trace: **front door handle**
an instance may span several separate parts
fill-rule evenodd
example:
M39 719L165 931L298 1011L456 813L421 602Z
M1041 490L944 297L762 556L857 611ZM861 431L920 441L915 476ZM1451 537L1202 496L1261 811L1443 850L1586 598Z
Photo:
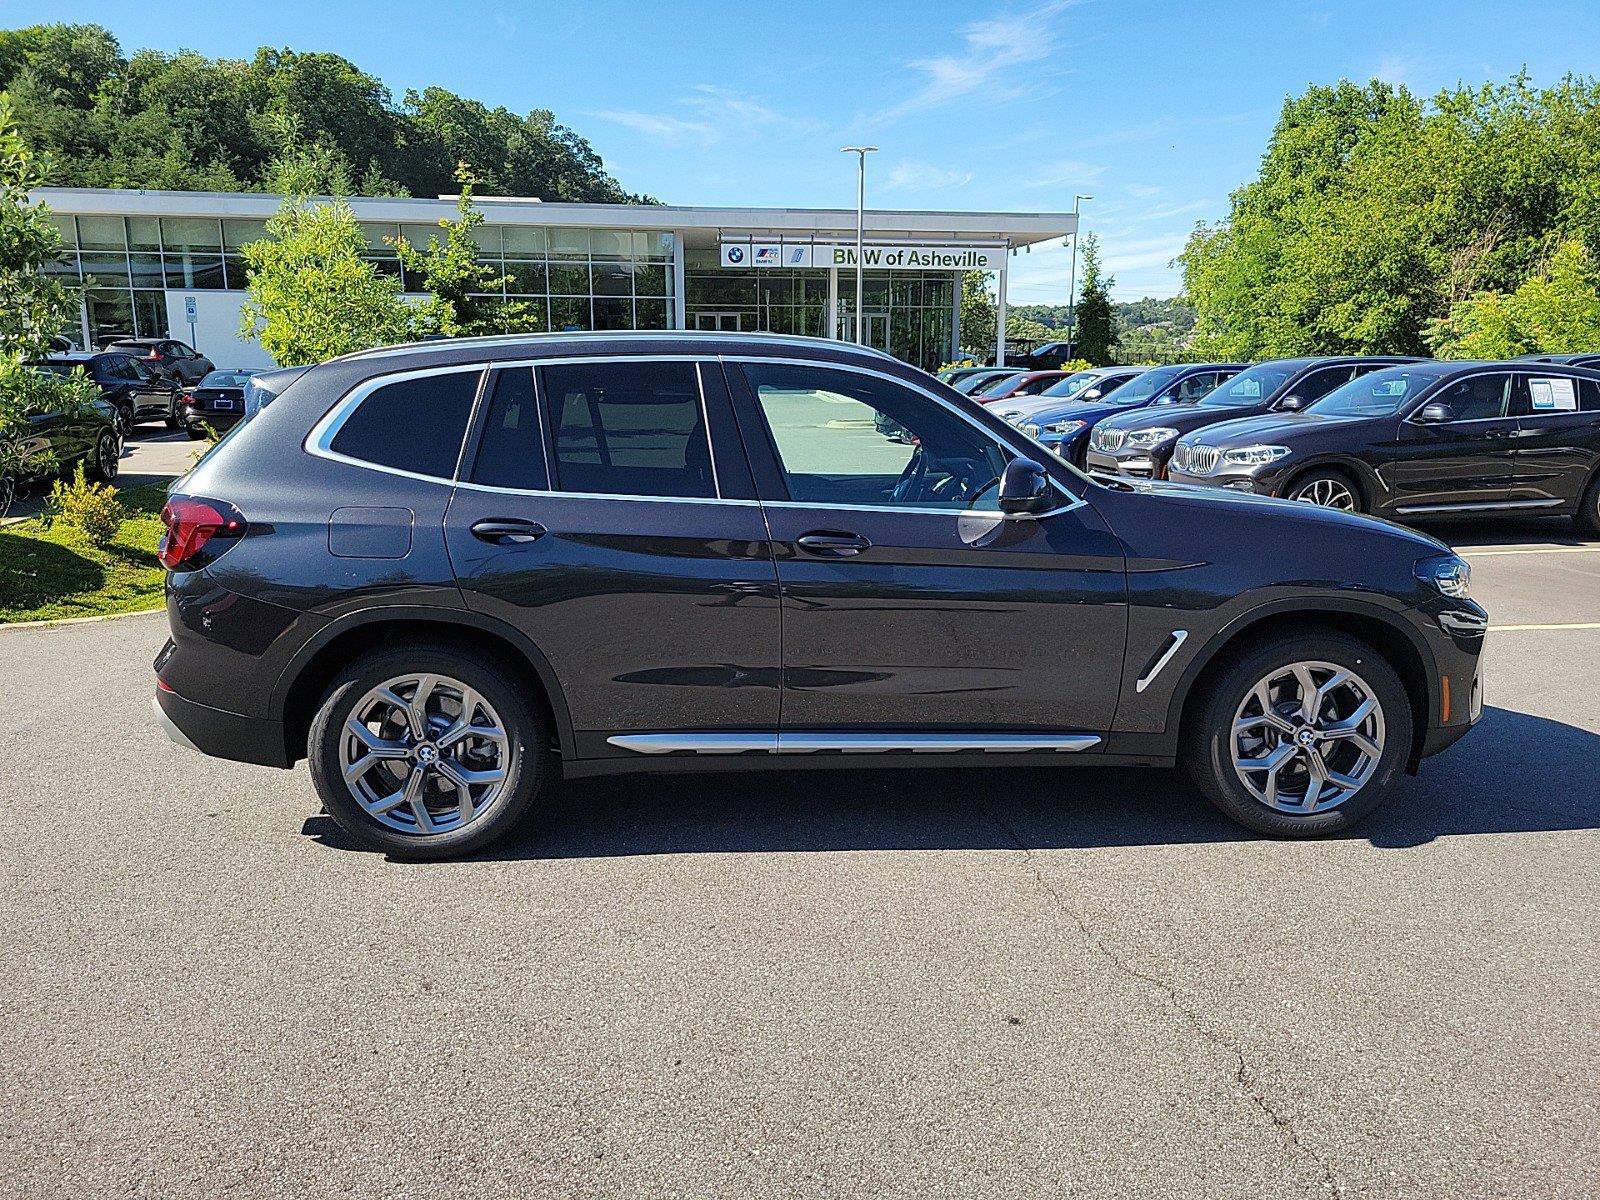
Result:
M493 544L524 544L534 542L549 531L542 525L531 520L494 518L480 520L471 525L471 534L480 540Z
M797 545L807 552L824 557L848 557L856 555L871 547L871 542L866 538L856 534L827 531L816 531L796 538Z

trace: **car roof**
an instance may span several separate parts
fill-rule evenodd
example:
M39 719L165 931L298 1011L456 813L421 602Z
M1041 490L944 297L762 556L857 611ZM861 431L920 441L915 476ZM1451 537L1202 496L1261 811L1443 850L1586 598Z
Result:
M86 363L103 356L108 352L101 351L64 351L50 354L35 361L43 363Z
M125 345L146 346L155 345L161 342L175 340L167 337L120 337L113 340L109 345Z
M1399 363L1387 369L1392 370L1403 368L1437 379L1443 379L1458 375L1497 370L1518 370L1555 369L1579 378L1600 380L1600 369L1567 363L1543 362L1523 358L1502 360L1423 360L1411 363Z
M488 360L518 353L531 357L558 357L578 351L600 355L634 353L648 346L661 353L671 353L665 346L683 347L693 353L748 353L771 354L775 349L843 353L879 361L900 362L885 351L855 343L825 338L750 332L744 333L663 330L659 331L579 331L435 339L359 351L330 361L337 362L362 361L390 358L468 355Z

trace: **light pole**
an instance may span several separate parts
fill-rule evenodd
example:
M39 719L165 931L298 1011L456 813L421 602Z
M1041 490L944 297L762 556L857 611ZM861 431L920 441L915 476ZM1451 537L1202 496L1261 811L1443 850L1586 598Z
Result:
M858 186L856 260L855 342L865 345L864 314L863 310L864 282L863 262L864 226L865 157L868 153L875 152L878 148L874 146L852 146L841 148L841 153L856 153L858 157Z
M1078 228L1079 214L1081 202L1094 200L1094 195L1077 194L1075 198L1073 211L1074 219L1073 239L1071 251L1069 275L1069 322L1068 355L1070 359L1075 347L1077 329L1076 320L1077 297L1076 292L1076 260L1079 235Z

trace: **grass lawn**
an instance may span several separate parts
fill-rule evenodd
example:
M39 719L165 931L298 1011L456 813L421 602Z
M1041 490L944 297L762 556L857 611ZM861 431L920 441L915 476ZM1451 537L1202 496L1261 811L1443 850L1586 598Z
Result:
M148 485L118 492L130 515L115 539L104 548L96 548L75 531L62 526L46 529L35 519L0 527L0 624L131 612L161 607L165 572L155 556L163 529L158 515L165 498L162 486Z

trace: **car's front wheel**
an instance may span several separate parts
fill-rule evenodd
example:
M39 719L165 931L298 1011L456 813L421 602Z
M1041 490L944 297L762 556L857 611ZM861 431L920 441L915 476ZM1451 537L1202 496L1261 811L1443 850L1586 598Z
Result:
M103 429L98 437L89 471L92 476L99 481L108 482L114 481L119 473L122 439L114 429Z
M307 746L312 780L328 812L344 831L364 847L411 859L439 859L463 855L502 838L514 827L553 773L549 731L539 709L500 668L471 651L442 645L415 645L372 652L351 663L335 677L313 722Z
M1349 512L1364 512L1360 488L1341 471L1320 469L1311 471L1295 480L1285 494L1288 499Z
M1184 764L1194 782L1217 807L1243 826L1270 836L1301 837L1335 833L1349 828L1384 800L1403 770L1412 746L1412 715L1408 695L1395 669L1372 648L1344 634L1321 631L1275 637L1246 651L1209 680L1185 728Z

